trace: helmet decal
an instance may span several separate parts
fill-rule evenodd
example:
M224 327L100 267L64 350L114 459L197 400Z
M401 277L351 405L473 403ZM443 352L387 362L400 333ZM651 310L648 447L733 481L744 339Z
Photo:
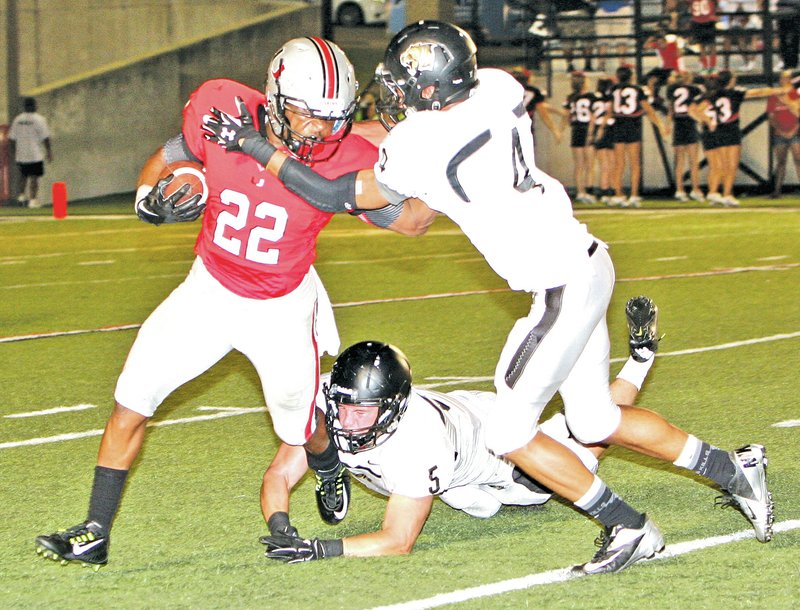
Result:
M279 79L283 72L285 68L284 61L283 63L283 58L279 58L279 64L278 68L272 71L272 75L274 79Z
M400 56L400 62L408 71L412 75L425 71L431 71L435 69L436 55L437 49L444 55L447 62L452 61L452 55L446 47L436 42L420 42L410 45Z

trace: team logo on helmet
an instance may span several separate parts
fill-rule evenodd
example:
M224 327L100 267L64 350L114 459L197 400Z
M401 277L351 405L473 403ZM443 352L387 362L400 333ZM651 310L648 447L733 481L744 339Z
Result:
M447 61L451 60L452 56L447 48L439 43L435 42L419 42L411 45L404 51L400 55L399 59L402 66L406 68L410 74L415 74L420 72L431 71L436 68L436 54L437 48L442 53Z

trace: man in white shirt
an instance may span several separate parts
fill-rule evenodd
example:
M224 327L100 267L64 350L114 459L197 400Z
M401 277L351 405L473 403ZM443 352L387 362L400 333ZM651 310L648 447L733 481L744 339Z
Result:
M45 156L48 163L52 163L52 150L50 140L50 133L46 119L37 112L36 100L31 97L26 97L23 102L24 112L16 116L12 122L9 133L9 139L13 144L15 159L22 176L20 193L17 198L18 202L23 205L27 202L27 206L31 208L41 207L38 201L38 181L44 174L44 164Z

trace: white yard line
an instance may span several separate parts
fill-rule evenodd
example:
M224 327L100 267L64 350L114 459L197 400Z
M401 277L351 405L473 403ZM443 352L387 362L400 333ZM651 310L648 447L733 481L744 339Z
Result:
M462 589L425 598L386 606L377 607L372 610L423 610L467 601L545 585L559 583L583 577L571 575L570 568L562 568L513 579ZM668 545L663 552L651 559L642 562L656 561L676 557L697 551L755 537L752 529L731 534L699 539ZM774 524L774 533L786 532L800 528L800 520L790 520Z
M195 416L161 421L149 422L146 427L160 427L180 424L193 423L213 420L260 412L266 412L266 407L258 407L254 408L235 408L207 415ZM21 441L16 441L0 443L0 449L5 449L46 444L99 436L103 434L104 429L95 429L82 432L60 434L55 436L34 438Z
M658 358L682 356L726 349L731 349L751 345L796 338L800 337L800 331L792 333L787 333L703 347L659 353ZM212 414L169 420L150 422L147 426L156 427L211 420L266 411L263 407L255 408L221 407L204 406L197 409L203 411L218 411ZM0 443L0 450L18 447L39 445L102 435L103 431L99 429L82 432L62 434L19 441ZM427 379L432 383L420 384L416 386L422 389L431 389L462 385L466 383L490 382L494 378L490 376L474 376L472 377L432 377ZM772 424L776 427L791 427L798 424L797 419ZM42 415L48 411L56 412L56 408L45 411L31 412ZM627 358L615 358L611 362L622 362ZM15 417L24 417L24 414L19 414ZM59 409L69 409L63 407Z
M624 278L616 278L618 283L675 279L716 276L747 272L786 271L800 266L800 262L782 265L772 265L719 269L702 272L681 273L677 274ZM332 304L334 309L356 307L367 305L420 301L507 292L512 292L509 288L486 289L440 293L436 293L424 295L356 301ZM94 329L86 329L50 332L16 336L0 337L0 344L27 340L86 334L98 332L111 332L121 330L139 329L140 324L128 324ZM86 283L83 281L66 281L60 282L20 285L8 285L0 288L17 288L40 287ZM124 280L116 279L94 280L87 282L92 284L111 283L146 278L128 278ZM183 277L183 274L166 274L150 277L145 279L159 279L177 277Z
M29 412L17 413L6 415L3 417L12 419L17 418L22 418L35 417L61 413L79 411L97 408L96 405L88 404L78 404L80 405L68 406L64 406Z

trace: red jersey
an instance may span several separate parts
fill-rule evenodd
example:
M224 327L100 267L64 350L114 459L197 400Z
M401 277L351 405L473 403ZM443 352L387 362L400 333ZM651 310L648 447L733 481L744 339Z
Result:
M240 152L230 152L203 138L202 119L213 106L237 117L236 96L242 98L255 121L260 117L259 109L266 101L264 93L230 80L219 79L205 82L193 92L183 111L183 135L190 151L204 163L209 195L195 249L210 273L226 288L241 296L257 299L273 298L287 294L298 286L316 257L316 242L319 233L333 215L319 211L291 192L252 158ZM350 134L342 141L333 155L313 165L313 169L326 178L335 178L350 172L372 166L377 160L377 148L363 138Z
M691 21L695 23L705 23L718 21L718 18L716 14L716 0L687 0L689 7Z
M786 133L790 133L798 124L799 118L790 111L788 106L781 100L779 96L770 96L767 100L767 106L766 110L774 119L781 132ZM800 95L796 90L792 90L789 94L789 99L796 100Z
M662 64L662 68L677 71L682 70L681 53L677 37L673 35L668 35L663 39L658 41L655 45L657 51L661 59Z

